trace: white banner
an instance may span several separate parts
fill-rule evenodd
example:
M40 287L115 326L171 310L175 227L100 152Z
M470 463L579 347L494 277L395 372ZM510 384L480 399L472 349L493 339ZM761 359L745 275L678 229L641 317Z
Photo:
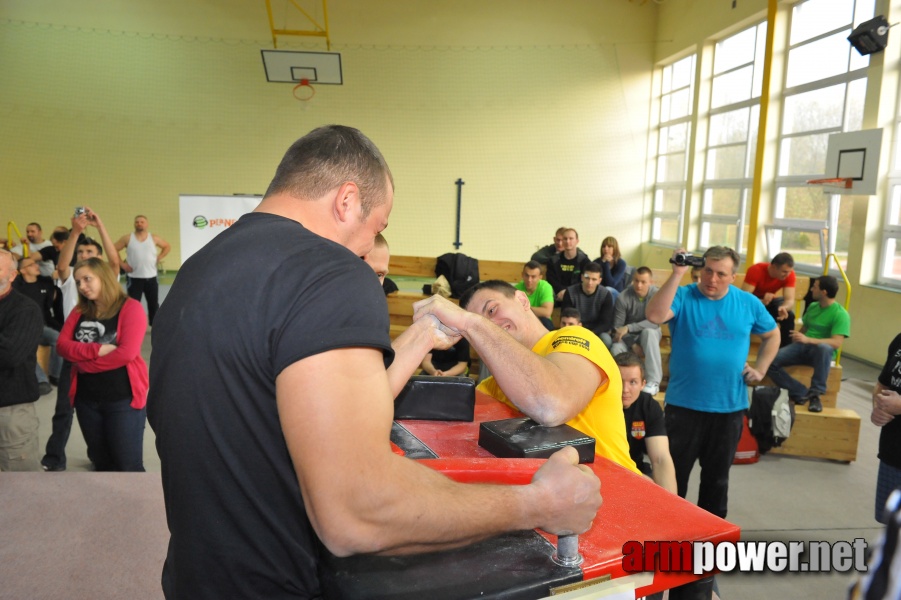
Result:
M179 195L180 213L180 240L182 265L192 255L245 214L252 211L261 202L262 196L219 196Z

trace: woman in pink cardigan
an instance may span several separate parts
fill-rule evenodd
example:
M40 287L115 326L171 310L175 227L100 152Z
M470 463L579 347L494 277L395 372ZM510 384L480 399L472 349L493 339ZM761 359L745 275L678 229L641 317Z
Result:
M90 258L75 265L74 276L79 294L78 305L69 315L60 333L57 345L58 354L72 363L70 396L87 445L88 456L97 471L143 471L143 436L146 418L145 408L148 385L148 368L141 356L141 348L148 322L141 304L127 296L107 263L97 258Z

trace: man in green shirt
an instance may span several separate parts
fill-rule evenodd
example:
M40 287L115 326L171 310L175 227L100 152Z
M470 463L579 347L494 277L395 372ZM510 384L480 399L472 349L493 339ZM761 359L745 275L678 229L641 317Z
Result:
M551 320L554 304L554 295L552 286L542 278L540 262L531 260L524 265L522 273L523 280L513 286L517 289L524 292L529 299L531 310L549 330L555 329Z
M834 300L838 290L838 283L835 277L824 275L813 280L811 294L814 301L802 318L803 326L800 332L791 332L792 343L780 349L766 374L781 388L787 389L791 400L799 404L810 401L808 412L822 412L822 405L820 397L826 390L826 384L832 360L845 339L850 336L850 317L846 310ZM786 373L783 367L797 364L813 366L814 370L809 389Z

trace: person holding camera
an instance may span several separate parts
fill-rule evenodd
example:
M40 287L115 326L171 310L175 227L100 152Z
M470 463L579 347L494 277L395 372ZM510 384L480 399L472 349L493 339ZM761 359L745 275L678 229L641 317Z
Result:
M732 285L741 258L733 249L715 245L704 253L700 283L679 287L682 276L699 260L680 249L674 253L672 274L648 303L646 317L657 324L668 323L672 339L669 381L666 394L666 427L676 471L678 495L684 498L687 492L689 477L695 461L700 460L701 470L698 506L722 518L726 518L729 473L742 429L742 417L748 405L746 384L762 380L778 350L779 332L775 322L755 296ZM762 337L755 368L746 363L751 333L758 334Z

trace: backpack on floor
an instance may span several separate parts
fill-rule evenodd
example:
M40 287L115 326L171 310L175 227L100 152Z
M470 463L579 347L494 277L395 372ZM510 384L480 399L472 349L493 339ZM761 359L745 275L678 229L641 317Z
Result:
M750 405L748 415L750 431L757 440L760 454L764 454L772 448L781 446L789 436L795 420L795 413L794 406L789 399L788 391L774 386L757 386L749 389Z

